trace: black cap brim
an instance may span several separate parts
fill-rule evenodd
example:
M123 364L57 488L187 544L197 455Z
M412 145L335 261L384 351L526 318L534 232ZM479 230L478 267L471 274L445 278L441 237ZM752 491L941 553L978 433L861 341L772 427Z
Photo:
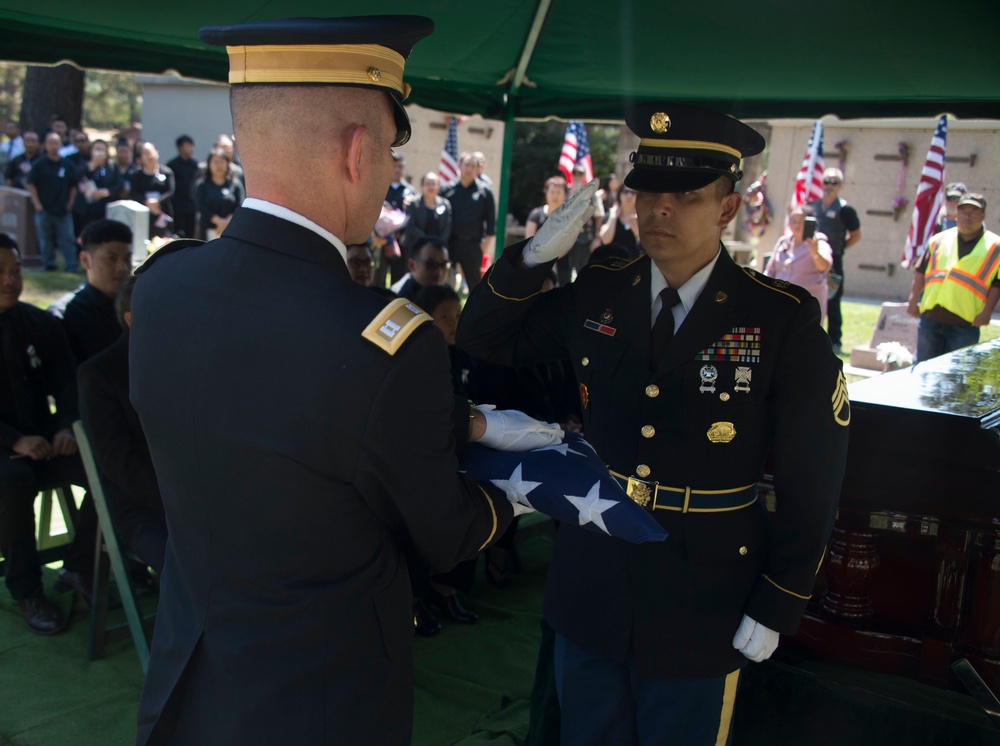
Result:
M633 168L626 176L624 180L625 186L640 192L650 192L661 193L693 191L705 187L720 178L723 174L711 172L707 173L703 170L682 171L675 169L669 172L658 172L653 170Z

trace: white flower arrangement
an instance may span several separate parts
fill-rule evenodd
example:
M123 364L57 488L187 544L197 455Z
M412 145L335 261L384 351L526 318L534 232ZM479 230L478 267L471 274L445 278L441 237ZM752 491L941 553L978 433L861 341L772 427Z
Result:
M883 364L885 370L910 366L913 361L913 355L905 346L898 342L894 341L881 343L876 346L876 359Z

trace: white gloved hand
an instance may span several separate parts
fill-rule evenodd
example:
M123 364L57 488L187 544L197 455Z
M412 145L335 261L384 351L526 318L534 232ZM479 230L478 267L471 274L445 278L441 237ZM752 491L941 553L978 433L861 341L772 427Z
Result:
M560 443L564 436L563 430L555 423L545 423L535 419L517 410L498 410L492 405L478 405L474 408L484 415L486 422L486 429L478 443L498 450L511 451L528 451Z
M769 658L778 647L779 639L779 633L757 622L749 616L744 615L742 622L733 639L733 647L741 652L748 659L755 662L760 662Z
M571 249L575 243L583 226L595 213L594 196L599 186L599 180L595 178L550 215L521 251L525 266L530 268L553 261Z

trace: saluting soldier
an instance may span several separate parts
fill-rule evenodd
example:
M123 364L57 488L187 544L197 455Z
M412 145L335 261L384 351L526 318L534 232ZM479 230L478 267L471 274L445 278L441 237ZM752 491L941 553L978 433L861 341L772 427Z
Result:
M804 612L832 527L844 467L849 409L841 366L821 325L818 303L803 289L735 265L721 242L721 232L739 213L740 158L761 153L764 138L737 119L697 108L665 102L632 106L625 121L641 140L625 185L637 191L638 220L646 255L624 266L600 265L585 269L574 284L545 294L538 292L555 259L569 247L589 212L595 182L551 216L534 238L508 248L469 299L461 320L457 342L471 354L502 364L519 366L562 357L571 360L579 383L585 434L634 500L648 509L670 534L666 542L634 545L563 524L558 533L543 610L555 632L555 672L564 744L725 744L741 665L769 657L782 634L794 634ZM775 476L777 511L771 516L757 497L757 483L770 452Z
M405 300L390 301L350 280L345 244L361 244L373 230L392 172L392 149L409 139L402 66L413 44L433 30L426 17L394 16L345 19L301 19L201 29L202 41L229 47L232 111L250 195L220 238L203 247L192 241L175 242L147 262L134 288L130 348L131 395L148 441L166 511L169 533L157 626L139 714L138 744L409 744L412 718L411 589L396 535L405 533L430 567L448 569L503 535L514 509L498 488L476 485L457 474L456 435L504 446L503 437L526 429L525 449L559 440L559 429L454 406L445 341L423 312ZM309 149L324 153L323 166L302 179L299 155Z

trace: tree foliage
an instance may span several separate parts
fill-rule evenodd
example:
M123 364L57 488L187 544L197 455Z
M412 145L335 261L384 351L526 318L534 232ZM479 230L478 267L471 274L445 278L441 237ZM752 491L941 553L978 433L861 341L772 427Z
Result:
M509 211L523 224L532 209L544 203L543 186L546 179L559 173L558 165L567 123L558 121L532 122L517 121L515 125L510 181ZM616 165L619 127L615 125L601 125L587 124L588 140L595 176L603 177L612 172Z
M130 74L89 70L86 75L84 105L84 119L86 126L100 130L114 130L126 128L135 122L141 121L142 103L142 92L141 87Z
M36 89L26 89L26 75L29 67L43 71L50 71L58 69L44 66L29 66L13 63L0 63L0 120L22 120L25 94L32 98L31 106L37 103L40 107L42 122L26 121L22 125L28 129L40 127L43 131L48 125L48 118L54 112L73 120L74 100L82 94L82 110L79 115L84 127L100 130L123 129L142 119L142 90L132 74L93 70L86 71L82 81L82 90L76 90L81 81L78 72L71 82L72 90L61 88L50 94ZM50 72L42 73L42 77L51 76Z

